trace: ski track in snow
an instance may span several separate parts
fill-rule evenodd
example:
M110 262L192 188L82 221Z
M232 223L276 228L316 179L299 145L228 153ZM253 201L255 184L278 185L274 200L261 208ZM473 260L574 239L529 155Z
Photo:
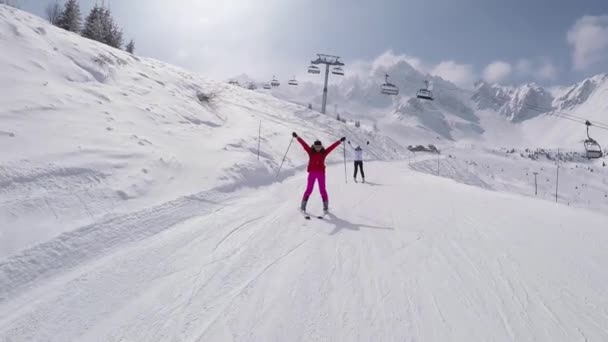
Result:
M332 214L325 220L304 221L293 202L301 190L303 175L264 188L240 190L231 194L178 200L155 209L104 223L90 240L86 229L55 239L61 248L41 245L39 249L1 264L0 340L89 341L218 341L343 340L422 341L433 340L506 341L531 339L561 341L581 339L598 340L608 339L608 318L603 263L607 258L606 216L511 195L493 193L407 170L407 164L367 163L370 175L382 171L384 184L343 184L343 168L336 166L329 169ZM321 210L317 194L311 200L311 211ZM56 254L32 256L54 247ZM586 217L586 227L578 227L580 218ZM28 256L37 262L18 263ZM511 207L512 215L496 208ZM442 215L429 214L438 209Z

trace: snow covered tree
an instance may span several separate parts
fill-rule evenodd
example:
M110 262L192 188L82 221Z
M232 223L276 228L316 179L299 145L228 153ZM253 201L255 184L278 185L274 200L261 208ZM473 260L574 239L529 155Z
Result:
M116 48L121 48L123 44L123 35L122 31L115 23L111 13L110 9L96 4L92 9L85 21L85 26L82 35L87 38L95 40Z
M57 22L57 26L69 31L74 32L80 32L82 23L80 8L79 4L77 0L68 0L65 4L63 11L59 17Z
M82 32L82 36L94 40L98 41L102 41L104 32L103 28L102 9L97 3L91 10L89 14L85 19L84 28Z
M45 11L46 16L50 23L57 26L61 17L62 12L61 7L58 1L53 2L55 3L49 3L46 8Z
M128 43L126 47L126 51L132 54L134 54L135 48L135 44L133 39L131 39L129 43Z
M102 7L101 9L101 13L103 29L103 37L102 42L110 46L117 48L121 48L122 44L122 31L118 28L114 22L110 9Z

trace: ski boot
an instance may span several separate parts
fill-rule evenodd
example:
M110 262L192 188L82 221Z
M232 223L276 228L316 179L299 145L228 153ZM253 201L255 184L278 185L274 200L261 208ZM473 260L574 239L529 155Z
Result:
M362 183L365 183L365 178L362 178Z
M307 202L307 200L302 200L301 204L300 209L302 212L306 212Z
M324 201L326 202L323 202L323 210L324 214L328 214L329 212L328 201Z

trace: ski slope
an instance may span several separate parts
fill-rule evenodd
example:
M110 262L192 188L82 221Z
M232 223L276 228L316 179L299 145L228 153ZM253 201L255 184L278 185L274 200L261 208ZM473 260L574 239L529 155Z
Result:
M608 340L608 309L605 264L608 259L606 215L507 194L487 191L410 170L406 163L369 163L367 184L344 183L342 166L331 167L328 174L332 213L326 220L305 221L296 209L306 174L300 173L276 185L224 194L205 194L187 201L116 219L63 236L0 264L0 341L454 341L511 341L534 340L551 341ZM320 200L315 192L310 211L320 212ZM150 220L154 212L162 212L163 219ZM184 218L184 209L197 211ZM146 231L150 229L158 232L151 237Z
M557 169L557 150L512 149L489 149L470 145L468 146L452 146L442 151L442 155L428 156L414 156L410 158L412 169L430 174L452 179L458 182L494 191L513 193L555 202L557 193L557 201L565 205L593 210L604 213L608 212L608 167L604 166L605 160L588 160L577 151L560 151L559 173Z
M319 138L327 144L345 136L354 141L371 141L368 157L376 159L394 159L407 151L387 136L368 130L360 130L300 106L278 100L273 97L214 81L160 61L137 57L49 25L45 20L0 4L0 85L3 90L0 94L0 211L0 258L6 257L69 231L92 224L112 216L141 210L204 190L225 189L268 184L274 182L294 130L311 142ZM287 174L304 166L306 157L289 154L283 166ZM339 162L344 157L337 153L328 161ZM209 96L208 100L199 101L199 95Z
M563 167L564 192L559 204L550 203L552 163L461 146L439 145L443 155L415 156L411 164L401 161L409 157L407 143L436 142L436 132L415 125L429 113L440 119L442 114L431 103L415 113L416 103L401 102L403 113L380 114L377 126L364 119L361 129L268 95L220 83L162 62L130 55L50 26L40 18L0 5L0 188L0 342L31 341L397 341L608 341L608 276L604 270L608 261L605 169L596 162L572 162ZM308 140L320 139L327 143L346 135L355 145L370 141L365 151L367 184L351 183L351 150L339 148L327 159L331 213L326 219L306 221L297 210L305 181L306 155L296 143L288 150L292 130ZM447 111L448 124L465 134L483 123L461 111ZM530 198L530 172L540 169L548 181L540 186L542 200ZM308 205L312 213L321 213L321 202L316 192ZM445 97L440 103L442 110L459 101ZM371 94L370 90L353 88L352 96ZM348 183L344 182L343 158L348 159ZM439 161L441 178L433 175L435 162ZM606 105L597 97L590 109ZM558 126L550 133L559 138Z

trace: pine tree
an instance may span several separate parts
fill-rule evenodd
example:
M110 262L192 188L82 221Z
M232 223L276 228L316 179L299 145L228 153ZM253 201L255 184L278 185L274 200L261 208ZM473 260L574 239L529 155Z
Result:
M85 21L85 27L82 33L84 37L95 40L116 48L121 48L123 44L123 34L121 29L114 22L110 9L100 6L96 4L87 17Z
M116 48L121 49L123 44L123 34L122 30L118 26L113 23L112 23L111 27L106 37L106 44Z
M131 39L129 43L128 43L126 47L126 51L132 54L134 54L135 48L135 44L133 39Z
M65 5L63 11L57 21L57 26L69 31L74 32L80 32L82 23L81 16L80 8L79 4L77 0L68 0Z
M82 32L82 36L94 40L102 42L104 34L104 31L102 15L102 8L96 4L91 10L88 16L86 17L83 31Z
M123 34L121 29L115 23L109 8L104 8L102 15L104 30L104 38L103 42L110 46L120 49L123 44Z
M111 41L112 43L112 37L113 21L110 9L102 6L100 10L100 15L103 31L101 41L106 44L112 46Z

